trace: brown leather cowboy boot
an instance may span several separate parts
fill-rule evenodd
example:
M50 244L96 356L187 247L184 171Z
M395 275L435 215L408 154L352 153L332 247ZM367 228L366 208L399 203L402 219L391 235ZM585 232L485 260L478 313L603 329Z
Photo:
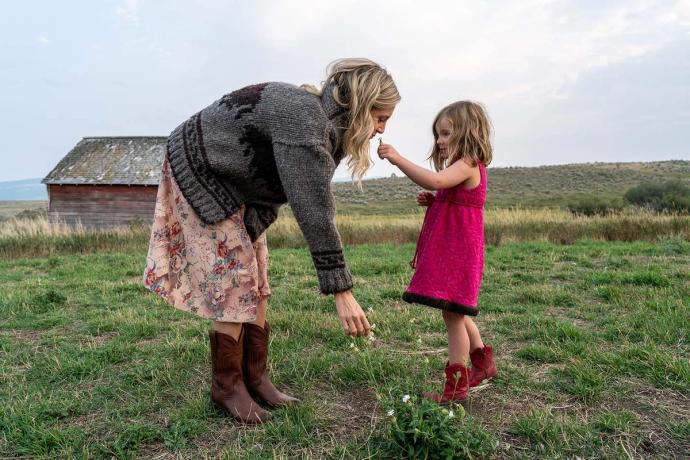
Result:
M237 341L232 336L212 330L209 333L213 374L212 378L211 397L214 404L241 423L252 424L262 423L269 418L269 414L256 403L249 394L244 384L242 366L243 337L244 331L242 331Z
M243 367L245 384L250 394L259 400L263 400L267 405L273 408L284 406L300 404L300 400L281 392L273 385L268 376L267 363L269 343L270 327L266 320L263 328L257 325L249 323L244 323L244 344Z

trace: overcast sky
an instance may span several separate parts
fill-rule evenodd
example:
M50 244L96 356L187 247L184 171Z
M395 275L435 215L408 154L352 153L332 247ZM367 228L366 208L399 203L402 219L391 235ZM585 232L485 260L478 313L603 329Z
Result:
M167 135L176 125L220 96L244 85L266 81L321 83L327 63L339 57L368 57L386 66L392 73L403 98L383 138L413 160L423 165L431 144L430 122L441 107L460 98L484 102L495 126L495 166L556 164L601 161L640 161L690 159L690 0L678 1L393 1L356 0L326 1L117 0L37 1L5 2L0 21L0 125L2 165L0 181L42 177L84 136ZM370 176L389 175L397 169L377 159Z

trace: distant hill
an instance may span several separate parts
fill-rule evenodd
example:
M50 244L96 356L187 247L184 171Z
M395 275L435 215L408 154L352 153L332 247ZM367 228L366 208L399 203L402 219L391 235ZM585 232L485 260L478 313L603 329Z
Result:
M487 168L489 189L486 206L497 207L520 206L525 207L560 207L579 197L595 195L602 198L621 198L629 188L645 182L662 182L675 179L690 183L690 161L672 160L673 161L622 163L590 163L529 167L517 167ZM415 196L420 188L404 176L363 181L363 193L351 183L338 183L333 186L340 211L369 214L409 212L415 208Z
M33 200L48 200L46 186L41 183L41 178L34 178L15 181L0 182L0 201Z
M489 188L486 206L495 207L520 206L525 207L559 207L578 197L595 195L604 198L621 198L627 189L644 182L662 182L675 179L690 183L690 161L672 160L673 161L622 163L591 163L529 167L491 167L487 169ZM420 188L404 176L364 180L361 193L351 181L337 180L333 185L339 213L383 214L416 212L415 197ZM14 215L23 209L36 209L47 206L45 185L40 184L40 178L0 183L0 200L18 201L0 203L0 216ZM18 200L43 200L43 203L19 203Z

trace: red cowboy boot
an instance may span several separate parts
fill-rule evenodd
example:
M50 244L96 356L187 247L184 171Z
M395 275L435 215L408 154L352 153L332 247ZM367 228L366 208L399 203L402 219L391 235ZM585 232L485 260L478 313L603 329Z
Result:
M469 382L469 387L476 387L483 381L491 378L497 375L497 370L495 362L493 358L493 351L491 346L486 345L484 348L478 348L470 353L470 357L472 364Z
M430 399L440 404L447 404L452 401L456 401L460 402L467 399L469 387L469 369L464 365L460 363L456 363L451 365L447 364L445 368L446 379L443 394L439 394L431 392L426 392L421 395L429 400Z
M209 333L212 363L212 377L211 398L214 404L240 422L247 424L261 424L271 416L255 402L249 394L244 384L242 366L243 336L244 330L236 341L232 336L212 330Z
M300 404L300 400L291 396L285 394L276 389L269 378L267 367L268 350L269 346L270 326L266 320L263 328L257 325L249 323L244 324L245 335L244 340L243 366L245 384L250 394L258 400L262 400L269 406L273 408L284 406Z

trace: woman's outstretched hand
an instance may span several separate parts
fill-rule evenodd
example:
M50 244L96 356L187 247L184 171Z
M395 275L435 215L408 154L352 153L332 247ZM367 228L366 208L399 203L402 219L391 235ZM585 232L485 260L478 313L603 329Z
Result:
M435 197L434 193L426 191L422 191L418 193L417 198L417 204L420 206L430 206L434 201Z
M346 335L355 336L365 336L370 333L371 328L362 308L354 297L351 291L345 291L335 294L335 302L337 311Z

